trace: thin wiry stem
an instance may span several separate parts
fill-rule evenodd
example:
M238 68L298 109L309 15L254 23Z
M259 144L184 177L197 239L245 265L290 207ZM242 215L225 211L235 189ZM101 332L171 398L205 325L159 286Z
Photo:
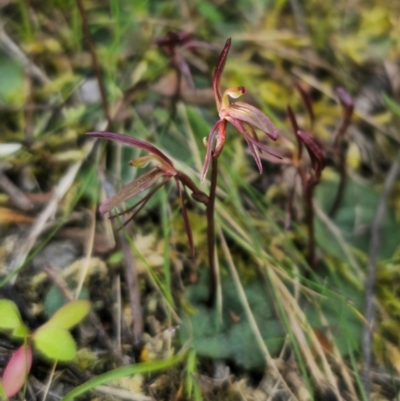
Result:
M209 201L207 205L207 240L208 250L209 272L209 293L208 302L207 302L210 307L214 305L215 303L217 292L217 271L215 263L215 230L214 213L217 181L218 157L212 156L211 175L211 179Z
M343 150L344 149L339 149L339 174L340 178L339 179L339 183L335 198L331 208L329 212L329 217L333 218L338 210L343 198L344 193L346 185L347 178L346 165L345 154Z
M306 218L306 223L308 234L307 256L307 260L310 266L313 267L315 262L315 241L314 218L313 200L314 186L315 184L312 177L309 177L305 184L304 193L305 210Z

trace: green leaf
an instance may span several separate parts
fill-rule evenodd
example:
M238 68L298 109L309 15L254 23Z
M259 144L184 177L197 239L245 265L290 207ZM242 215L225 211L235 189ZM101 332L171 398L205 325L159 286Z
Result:
M22 338L24 339L28 337L29 333L29 329L24 325L21 325L14 329L12 335L17 338Z
M400 104L396 102L386 94L383 94L383 96L385 103L389 110L390 110L395 114L400 117Z
M47 318L49 319L63 306L69 302L65 297L64 293L56 286L52 285L47 293L45 297L44 303L45 311ZM83 286L78 299L87 300L90 298L89 293L86 287ZM67 282L67 284L72 292L73 286Z
M23 323L18 309L15 303L9 300L2 299L4 300L0 300L0 317L1 315L0 324L0 329L15 329L23 325Z
M33 337L33 341L36 348L39 351L47 357L53 360L62 361L69 361L73 359L76 353L76 344L72 336L68 331L58 327L49 326L47 323L34 333Z
M99 375L77 387L67 394L61 401L70 401L75 399L79 396L93 389L97 386L116 380L120 378L136 374L152 373L153 372L169 368L182 361L186 354L184 351L179 354L171 358L164 360L155 361L140 363L128 366L121 367Z
M47 323L46 326L49 326L67 330L70 329L77 324L89 313L91 305L89 301L83 300L76 300L70 302L59 309L51 318Z
M194 313L182 317L183 323L179 333L180 341L184 344L190 339L193 350L200 356L216 359L228 359L247 369L258 368L265 365L265 360L260 350L248 321L231 277L221 274L221 286L224 300L222 314L222 324L215 324L219 320L216 310L205 306L208 293L208 279L207 274L202 274L196 284L188 288L186 292L186 298L195 309ZM280 350L285 337L282 325L275 314L272 306L273 302L262 283L258 280L247 278L245 282L244 289L251 309L254 315L263 339L271 354L275 355ZM233 314L236 318L232 319Z

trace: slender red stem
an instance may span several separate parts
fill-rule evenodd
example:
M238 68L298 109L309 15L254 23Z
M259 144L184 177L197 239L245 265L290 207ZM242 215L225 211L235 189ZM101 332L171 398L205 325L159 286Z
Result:
M217 180L218 158L213 155L212 154L211 174L210 193L209 197L209 201L207 205L207 242L208 250L209 272L209 295L207 304L211 307L215 304L216 297L217 291L217 272L216 268L214 255L215 249L215 228L214 215L216 192Z

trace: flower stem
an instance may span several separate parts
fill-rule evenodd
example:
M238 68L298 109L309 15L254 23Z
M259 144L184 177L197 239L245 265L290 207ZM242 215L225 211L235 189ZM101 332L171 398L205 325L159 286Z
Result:
M307 260L310 266L313 268L315 267L315 242L314 219L313 196L315 183L311 177L309 177L305 184L304 192L305 210L305 216L308 235L307 256Z
M216 192L217 180L218 156L212 155L211 174L211 179L210 188L209 201L207 205L207 245L208 249L209 273L209 295L207 303L210 308L215 304L217 289L217 272L214 255L215 251L215 231L214 212Z

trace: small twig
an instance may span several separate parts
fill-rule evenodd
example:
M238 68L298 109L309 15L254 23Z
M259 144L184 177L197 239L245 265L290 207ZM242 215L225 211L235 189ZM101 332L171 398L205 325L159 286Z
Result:
M75 291L75 298L78 299L84 283L85 279L87 275L93 250L95 236L96 226L96 222L95 211L96 210L91 210L89 214L91 221L89 231L89 235L87 239L86 246L85 259L83 267L81 270L77 287ZM95 207L91 208L95 209Z
M106 117L108 126L107 126L106 130L112 130L112 121L109 109L108 99L107 97L105 88L100 69L100 67L96 53L90 30L88 21L82 0L76 0L82 21L83 28L86 41L88 45L90 54L92 59L93 66L99 86L103 109Z
M15 186L13 182L9 180L5 174L0 170L0 187L11 199L13 204L22 210L26 211L32 209L33 206L31 202L21 190L16 186Z
M43 394L42 401L45 401L49 392L50 386L57 366L57 362L56 360L53 364L48 380L48 381L44 390Z
M125 277L127 282L128 292L133 319L133 339L135 347L140 347L143 333L143 322L142 309L140 299L140 291L138 275L134 255L130 246L125 236L125 232L119 229L117 237L117 242L124 255ZM116 193L113 187L109 182L104 187L109 198ZM104 178L103 181L105 183Z
M128 292L133 319L133 327L134 347L140 347L143 333L143 324L142 309L140 299L140 291L138 275L134 256L130 247L122 231L118 233L118 242L123 252L125 264L125 274L129 290Z
M376 272L378 260L378 255L382 237L382 231L387 209L388 199L397 178L399 172L400 156L400 152L394 162L393 162L385 181L384 186L378 205L373 223L371 229L371 235L365 289L365 310L364 315L368 324L363 328L362 346L364 362L363 379L365 392L368 398L371 390L370 377L370 373L372 354L372 341L373 333L371 329L374 327L374 295L376 283Z
M70 188L74 181L77 174L78 173L83 162L91 151L95 141L87 141L82 150L82 160L80 160L71 165L60 179L53 191L53 195L51 199L43 210L39 215L25 238L21 239L16 247L12 258L8 266L9 275L5 279L0 282L0 286L9 281L13 284L16 280L18 271L24 264L29 254L37 239L45 229L48 222L55 214L59 203Z
M35 64L30 60L16 43L8 36L3 27L4 23L0 19L0 24L3 26L0 26L0 47L4 49L9 55L22 64L28 74L37 80L44 85L48 84L51 82L47 75Z

